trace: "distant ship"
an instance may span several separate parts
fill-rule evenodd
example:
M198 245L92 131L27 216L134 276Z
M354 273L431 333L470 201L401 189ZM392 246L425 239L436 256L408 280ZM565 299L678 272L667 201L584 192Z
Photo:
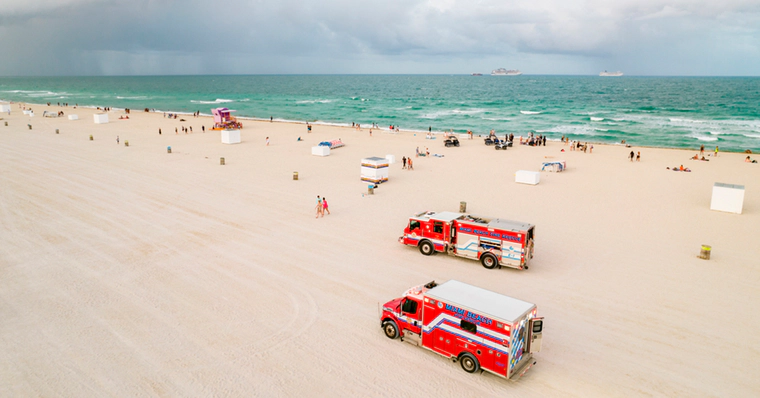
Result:
M475 72L477 73L473 73L470 75L475 76L482 76L482 73L479 73Z
M517 76L522 74L522 72L518 70L507 70L503 68L499 68L497 69L492 71L491 74L493 76Z
M613 72L609 72L605 70L605 71L599 73L599 76L612 77L624 76L623 75L623 73L619 71Z

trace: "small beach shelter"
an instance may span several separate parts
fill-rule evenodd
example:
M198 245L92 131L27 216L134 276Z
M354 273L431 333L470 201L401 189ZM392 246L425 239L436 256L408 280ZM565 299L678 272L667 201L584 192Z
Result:
M221 139L222 143L227 144L237 144L241 142L240 130L234 129L226 129L221 131Z
M95 125L96 124L106 124L109 122L108 118L108 114L104 113L99 113L101 114L94 114L93 116Z
M389 173L389 162L387 159L378 157L370 157L361 159L361 180L365 182L372 182L377 184L388 181Z

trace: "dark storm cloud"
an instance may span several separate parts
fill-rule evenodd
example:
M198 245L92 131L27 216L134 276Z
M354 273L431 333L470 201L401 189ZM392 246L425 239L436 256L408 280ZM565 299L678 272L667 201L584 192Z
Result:
M595 73L603 69L620 69L632 74L760 74L760 5L755 1L678 1L642 0L566 2L561 0L511 1L454 1L390 0L379 2L293 0L227 1L217 2L205 1L139 0L130 2L87 0L33 0L8 3L0 12L0 52L0 75L36 74L188 74L211 73L465 73L479 69L484 72L500 66L521 69L528 73Z

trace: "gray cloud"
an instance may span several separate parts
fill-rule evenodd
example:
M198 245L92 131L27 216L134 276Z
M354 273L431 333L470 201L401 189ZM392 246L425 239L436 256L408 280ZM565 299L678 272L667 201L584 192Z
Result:
M211 1L138 0L130 2L98 0L27 0L0 8L0 51L11 56L0 58L0 75L115 74L312 73L466 73L478 70L484 73L496 67L519 68L528 73L591 74L603 69L620 69L629 74L677 74L758 75L760 62L760 5L757 1L731 0L721 2L644 0L566 2L559 0L512 1L398 0L360 2L343 0Z

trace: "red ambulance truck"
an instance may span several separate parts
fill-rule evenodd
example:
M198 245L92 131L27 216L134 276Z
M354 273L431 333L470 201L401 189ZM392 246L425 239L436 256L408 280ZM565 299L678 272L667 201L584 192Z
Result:
M493 219L452 212L422 212L410 218L403 234L399 239L399 243L418 247L422 255L430 255L436 252L445 252L452 255L479 260L485 268L490 269L503 266L520 269L528 269L529 262L533 255L533 243L535 235L535 226L530 224L499 219Z
M471 373L483 370L508 379L520 377L536 363L532 355L541 349L543 318L536 316L536 305L457 281L451 280L440 284L433 282L412 288L405 292L402 297L390 301L382 306L381 324L383 331L388 338L401 340L430 350L459 362L466 372Z

